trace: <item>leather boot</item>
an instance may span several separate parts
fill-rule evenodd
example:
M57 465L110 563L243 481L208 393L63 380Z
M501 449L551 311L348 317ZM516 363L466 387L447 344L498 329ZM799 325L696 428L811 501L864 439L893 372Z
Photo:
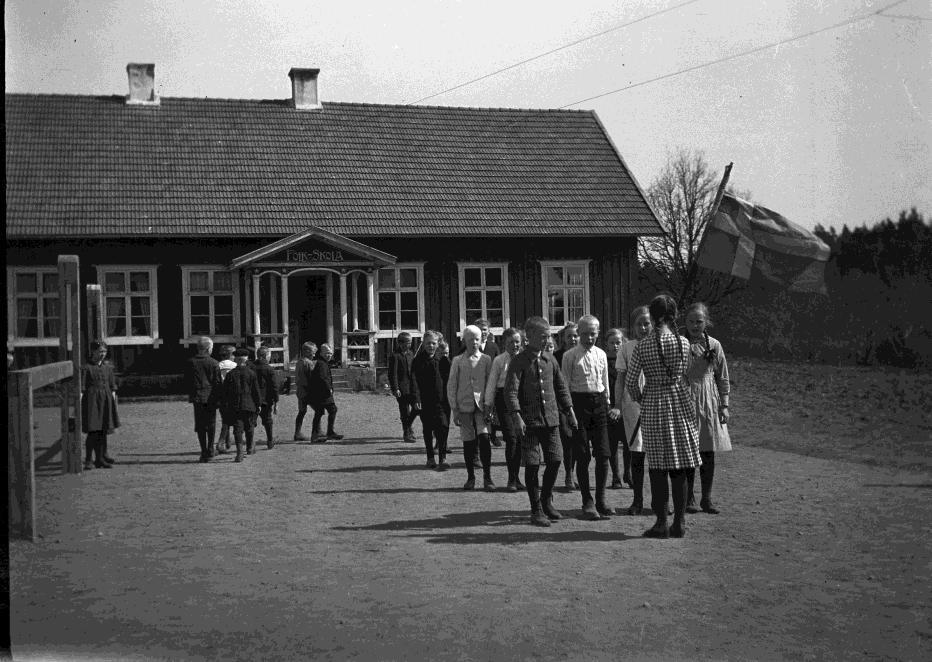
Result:
M623 465L623 469L622 482L630 487L632 486L631 463L631 453L626 443L623 439L620 445L621 445Z
M606 491L606 487L609 471L609 463L608 458L600 458L596 458L596 467L595 469L596 479L595 502L596 510L603 519L612 517L614 514L614 509L607 505L605 499Z
M667 521L667 505L669 488L667 482L667 472L664 470L649 469L649 474L652 496L652 509L656 518L656 522L651 528L644 532L644 537L659 538L668 538L669 532Z
M531 503L531 515L530 520L532 524L536 526L547 527L551 526L550 520L545 514L542 509L540 495L540 490L536 488L529 488L528 492Z
M104 468L108 469L112 468L112 465L106 462L103 458L103 444L104 442L101 433L94 433L95 437L94 446L94 452L95 460L94 464L96 468Z
M268 423L263 425L267 436L267 449L273 449L275 444L273 436L273 422Z
M293 436L294 441L309 441L309 438L302 434L301 429L301 424L296 424L295 428L294 437Z
M693 514L699 512L695 499L694 491L695 473L695 468L690 468L685 470L686 474L686 495L687 493L685 509L687 513L691 513Z
M717 514L720 512L713 504L711 500L711 494L715 468L714 457L714 452L701 452L703 463L700 468L700 476L702 496L701 495L700 506L703 512L710 514Z
M685 516L686 512L687 490L687 471L684 469L669 471L672 493L672 498L674 510L674 520L669 532L672 537L681 538L685 536L686 531Z
M553 505L553 496L551 491L542 492L540 496L541 509L550 521L556 521L562 519L562 515Z
M244 457L243 450L243 443L238 440L235 442L236 450L236 454L234 458L234 462L242 462Z

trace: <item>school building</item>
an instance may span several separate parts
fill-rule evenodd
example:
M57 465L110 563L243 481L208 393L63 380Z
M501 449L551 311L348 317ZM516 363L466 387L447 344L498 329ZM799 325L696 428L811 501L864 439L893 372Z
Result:
M179 373L199 335L210 335L217 344L270 345L275 363L288 367L303 341L331 342L342 365L384 367L393 338L403 329L417 338L432 328L451 338L477 317L489 318L495 335L533 315L546 315L555 329L589 311L606 325L621 324L634 304L637 236L661 232L645 196L594 111L384 105L320 101L317 69L291 69L291 99L266 100L157 97L154 64L129 64L129 95L106 96L5 94L6 158L7 341L18 368L58 358L60 304L55 260L62 254L79 256L82 297L86 284L99 283L103 300L96 323L111 348L111 359L121 373Z

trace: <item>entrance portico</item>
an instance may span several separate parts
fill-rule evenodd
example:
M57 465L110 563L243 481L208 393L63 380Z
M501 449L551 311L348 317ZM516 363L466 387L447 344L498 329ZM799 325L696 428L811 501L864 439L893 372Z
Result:
M337 234L313 226L305 230L233 259L228 268L238 274L245 291L246 329L256 348L265 343L272 351L272 363L287 369L297 357L302 343L309 340L319 345L325 342L331 344L342 365L353 364L374 366L376 317L375 282L377 269L396 263L396 257Z

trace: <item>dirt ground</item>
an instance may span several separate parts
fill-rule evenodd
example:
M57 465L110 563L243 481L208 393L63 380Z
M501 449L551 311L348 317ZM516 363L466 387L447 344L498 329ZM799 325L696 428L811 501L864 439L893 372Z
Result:
M816 377L796 367L735 362L732 431L737 450L717 457L716 500L723 514L690 516L685 540L648 540L639 535L653 520L648 516L582 522L578 493L558 492L555 502L568 518L545 530L529 525L526 495L461 491L465 478L458 432L451 433L455 467L446 474L425 470L423 445L402 443L393 399L384 396L338 393L338 426L347 439L320 445L284 441L235 465L230 455L199 465L189 406L182 402L122 403L123 426L111 440L117 467L64 477L48 448L55 437L57 410L37 411L39 542L10 542L12 635L14 660L132 660L155 659L265 660L609 660L932 659L932 426L927 412L906 407L869 423L893 382L928 407L929 378L850 368ZM290 438L296 400L286 396L279 410L277 438ZM503 449L495 449L493 477L504 486ZM628 506L631 490L610 491L612 506ZM816 395L789 402L790 382Z

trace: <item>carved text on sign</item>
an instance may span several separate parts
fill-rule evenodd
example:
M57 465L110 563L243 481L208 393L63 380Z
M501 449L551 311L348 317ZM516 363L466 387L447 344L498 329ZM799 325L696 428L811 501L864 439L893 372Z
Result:
M331 251L315 249L316 250L304 251L286 250L286 261L291 263L296 262L308 263L313 262L342 262L344 259L342 251L336 250Z

